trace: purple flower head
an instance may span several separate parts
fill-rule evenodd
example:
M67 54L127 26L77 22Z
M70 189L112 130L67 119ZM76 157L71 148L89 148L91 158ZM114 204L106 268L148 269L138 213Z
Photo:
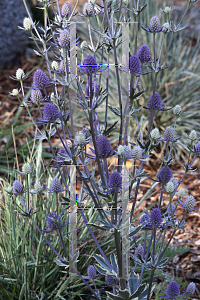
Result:
M63 162L64 160L64 158L58 154L66 154L66 152L64 148L63 148L59 150L57 155L57 159L59 162Z
M162 182L166 183L169 182L170 178L171 180L172 174L170 169L167 165L166 169L165 169L164 165L160 170L158 174L157 179L160 181L158 182L164 183Z
M122 187L122 178L120 174L116 171L115 171L110 175L109 180L109 184L108 184L110 188L115 189L116 189L117 193Z
M139 256L143 257L144 251L144 249L142 245L138 245L137 249L135 251L135 256L141 255Z
M158 94L160 93L155 92L154 101L154 106L153 108L157 110L161 110L163 108L162 104L162 100L160 95ZM153 102L153 95L152 93L147 103L147 107L150 108L152 108Z
M24 188L22 184L21 184L19 180L15 180L13 183L13 189L14 195L22 194L24 192Z
M89 75L96 72L97 70L97 66L96 59L91 55L89 55L83 60L83 64L84 68L83 66L84 72L88 75Z
M130 73L132 74L137 73L137 74L141 72L141 63L138 57L139 56L133 55L131 57L130 55L129 61Z
M31 92L31 101L36 104L37 104L43 101L43 97L41 92L40 89L32 89Z
M152 226L154 225L156 226L160 226L160 225L162 222L162 216L161 212L159 208L154 208L151 212L150 219L150 224L151 222Z
M160 23L160 21L158 17L157 16L153 16L150 20L149 26L149 30L153 33L159 32L161 28Z
M143 224L144 223L149 222L149 216L147 214L143 214L139 221L139 224Z
M193 295L195 292L196 287L195 283L191 282L192 283L189 283L188 287L187 285L186 293L190 293L188 294Z
M85 88L85 95L86 97L90 97L90 85L89 81L88 81ZM97 83L96 82L96 87L95 96L97 97L98 96L98 92L99 88ZM94 94L94 82L92 79L92 91Z
M66 3L63 4L61 10L61 15L64 17L70 17L70 16L72 13L72 9L70 4L66 2Z
M51 191L56 193L61 192L62 188L60 181L58 178L53 178L51 182L50 187Z
M67 29L63 29L65 30L61 30L60 33L58 40L60 47L67 48L68 48L70 39L69 30Z
M96 143L97 147L97 151L98 151L99 158L106 158L109 154L111 151L111 146L109 141L106 137L102 136L99 136L97 139Z
M58 118L60 114L56 106L55 106L51 103L47 103L44 105L43 112L43 116L44 120L50 121L54 121Z
M174 298L175 297L181 296L180 295L180 290L177 282L175 281L171 281L168 286L167 289L167 295Z
M97 276L95 267L92 265L90 265L87 269L87 273L89 278L91 279L95 279L96 277Z
M106 274L105 279L106 281L109 286L113 286L118 284L118 281L115 276L107 275Z
M61 227L62 224L60 219L59 218L59 222L57 225L58 218L57 214L54 212L51 213L50 212L46 218L46 223L47 229L48 231L52 231L57 229Z
M188 211L189 212L191 212L194 208L195 202L195 198L191 195L189 195L185 200L183 204L184 209Z
M44 72L40 70L36 70L33 77L33 83L34 87L36 87L38 89L42 89L46 86L47 86L49 82L49 78L48 77Z
M196 156L200 156L200 142L196 144L194 148L194 153L195 151Z
M151 58L151 54L150 50L146 45L142 45L138 50L137 55L139 58L142 64L143 63L148 62Z
M83 15L86 16L93 16L94 14L93 6L92 3L88 2L87 1L84 5L83 10Z
M168 126L165 130L163 138L165 142L166 140L167 144L168 142L172 142L174 139L174 129L172 127Z

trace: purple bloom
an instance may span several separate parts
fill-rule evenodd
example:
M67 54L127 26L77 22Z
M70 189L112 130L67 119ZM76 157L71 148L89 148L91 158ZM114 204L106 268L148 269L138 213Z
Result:
M200 156L200 142L196 144L194 148L194 153L195 151L196 156Z
M90 97L90 85L89 81L88 81L85 88L85 96ZM98 96L98 92L99 88L96 82L96 87L95 96L97 97ZM94 82L92 79L92 91L94 94Z
M162 100L160 95L158 94L160 93L155 92L154 101L154 106L153 108L157 110L161 110L163 108L162 104ZM147 103L147 107L150 108L152 108L153 102L153 93L152 93Z
M88 2L87 1L84 5L83 10L83 15L86 16L93 16L94 14L93 6L92 3Z
M159 32L161 28L160 23L160 21L158 17L157 16L153 16L150 20L149 26L149 30L153 33Z
M22 194L24 192L24 188L22 184L21 184L19 180L15 180L13 183L13 191L16 196L19 194Z
M70 17L70 16L72 13L72 9L70 4L66 2L66 3L63 4L61 10L61 15L64 17Z
M109 141L106 137L102 136L99 136L97 139L96 143L97 147L97 151L98 151L99 158L106 158L109 154L111 151L111 146Z
M157 179L160 181L158 182L164 183L162 182L166 183L169 182L170 178L171 180L172 174L170 169L167 165L166 169L165 169L164 165L160 170L158 174Z
M95 279L96 277L97 276L95 267L92 265L90 265L87 270L88 277L91 279Z
M97 65L96 60L92 55L88 55L83 61L83 66L85 66L81 68L83 68L85 73L88 75L89 75L96 72L97 70Z
M142 45L138 50L137 55L139 58L142 64L143 63L148 62L151 58L151 54L150 50L146 45Z
M68 29L65 29L60 31L60 35L58 39L60 47L67 48L69 45L70 38L69 31Z
M138 57L139 56L133 55L131 57L130 55L129 61L130 73L132 74L136 73L140 73L141 71L141 63Z
M106 274L105 279L106 281L109 286L113 286L118 284L118 281L115 276L107 275Z
M41 93L40 89L32 89L31 92L31 99L33 103L37 104L43 101L42 91Z
M50 121L54 121L58 118L60 114L56 106L55 106L51 103L47 103L44 105L43 112L43 116L44 120Z
M168 286L167 289L166 293L165 291L162 292L164 292L166 296L165 298L169 299L170 300L177 300L184 295L186 294L184 292L181 296L179 286L177 282L175 281L171 281Z
M165 130L163 138L165 142L166 140L167 143L173 141L174 137L174 129L172 127L168 126Z
M44 72L40 70L36 70L33 77L33 83L34 87L36 87L38 89L42 89L46 86L47 86L49 82L49 78L48 77Z
M188 287L187 285L186 293L190 293L188 294L193 295L195 292L196 287L195 283L191 282L192 283L189 283Z
M141 255L139 256L143 257L144 251L144 249L142 245L138 245L137 249L135 251L135 256Z
M109 184L108 184L110 188L115 189L116 189L117 193L122 187L122 178L120 174L116 171L115 171L110 175L109 180Z
M62 188L60 181L58 178L53 178L51 182L50 187L51 191L56 193L61 192Z
M143 214L139 221L139 224L143 224L144 223L149 222L149 216L147 214Z
M60 217L59 219L59 223L58 220L58 218L57 214L54 212L51 213L50 212L46 218L46 221L47 231L52 231L57 229L61 227L62 225ZM57 221L58 223L57 225Z
M160 226L160 225L162 222L162 216L161 212L159 208L154 208L151 212L150 219L150 224L151 222L152 226L154 225L156 226Z

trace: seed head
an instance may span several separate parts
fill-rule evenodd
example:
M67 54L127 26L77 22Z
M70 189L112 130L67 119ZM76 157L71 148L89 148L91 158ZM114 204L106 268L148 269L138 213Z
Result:
M19 81L20 80L24 77L25 73L24 72L21 68L18 68L16 72L16 77Z
M122 178L120 174L116 171L115 171L110 175L109 180L109 184L108 184L110 188L114 188L112 189L116 188L117 192L120 188L121 190L122 184Z
M56 193L60 192L62 189L61 184L59 179L55 177L55 178L52 179L50 187L51 190Z
M59 66L58 67L58 62L57 61L53 61L51 64L52 69L56 71L57 71Z
M32 26L32 22L30 18L29 17L25 17L27 18L24 18L23 23L24 29L28 31L29 30L31 30Z
M195 292L196 287L195 283L191 282L192 283L189 283L188 287L187 285L186 293L190 293L188 294L193 295Z
M163 138L167 143L173 141L174 137L174 129L170 126L168 126L165 131L164 134Z
M34 190L38 193L39 193L43 190L43 186L38 182L37 181L34 185Z
M160 21L158 17L156 16L154 16L150 19L149 28L151 31L151 32L155 33L160 31L161 26L160 25Z
M146 45L142 45L138 50L137 54L142 64L143 63L148 62L151 58L151 54L150 50Z
M130 56L130 63L129 61L130 65L130 72L131 74L136 73L137 73L141 72L141 64L139 59L138 56L134 55Z
M37 104L43 101L43 97L41 91L38 89L32 89L31 92L31 99L33 103Z
M106 281L109 286L113 286L119 283L118 282L118 281L115 276L106 275L105 278Z
M183 198L185 194L185 190L183 188L179 190L178 193L178 197L179 199Z
M59 116L59 112L56 106L55 106L51 103L46 103L44 106L43 113L43 117L44 119L49 121L52 120L50 121L55 121L58 117Z
M171 181L169 181L166 186L166 191L171 194L172 193L174 192L175 188L174 183Z
M154 101L154 109L158 110L162 109L162 100L160 95L158 94L160 93L155 92ZM148 101L147 102L147 107L152 108L153 104L153 93L152 93Z
M97 139L96 144L99 157L99 158L103 158L108 156L109 152L111 152L111 146L109 141L106 137L102 136L99 136Z
M92 55L88 55L83 61L84 70L87 75L89 75L96 72L97 68L97 65L96 60Z
M60 47L67 48L69 45L69 39L70 41L69 33L68 29L63 29L65 30L60 31L60 35L58 40L59 42Z
M80 46L81 49L84 50L82 49L87 49L88 47L88 43L85 41L83 41Z
M189 138L194 141L197 137L196 131L194 130L192 130L189 135Z
M123 145L119 145L118 147L117 154L120 155L124 153L125 151L124 146Z
M189 212L191 212L194 208L195 202L195 198L191 195L187 197L184 202L183 205L186 211L187 210Z
M173 109L173 114L176 115L180 115L181 111L181 106L180 105L176 105Z
M159 130L160 129L156 128L152 130L151 134L151 138L155 140L159 138L160 136Z
M36 70L33 77L33 85L38 89L42 89L49 83L49 79L47 75L41 70Z
M93 16L94 12L92 3L88 2L86 2L83 8L83 15L86 16Z
M63 4L61 10L61 15L64 17L70 17L70 16L72 13L72 9L70 4L66 2L66 3Z
M166 294L171 297L173 298L174 297L180 296L180 290L177 282L175 281L171 281L168 286L167 288L167 292Z
M167 165L166 170L165 169L164 165L160 170L158 174L157 178L159 181L159 182L163 183L164 180L164 184L165 183L169 182L172 176L172 174L170 169Z
M159 226L162 222L162 216L161 212L159 208L154 208L151 212L150 219L150 223L153 225Z
M17 96L19 92L18 89L13 89L11 94L14 96Z
M15 195L22 194L24 192L24 188L22 184L21 184L19 180L15 180L13 183L13 191Z
M138 245L137 249L135 251L135 256L138 256L138 253L142 258L144 251L144 249L142 245Z
M137 145L133 147L132 151L132 155L135 160L138 159L140 159L142 155L142 150L139 145Z
M32 171L31 167L29 163L24 163L22 167L22 172L26 175L30 174Z
M195 152L197 156L200 156L200 142L196 144L195 147Z
M92 265L90 265L87 270L88 277L91 279L95 279L97 275L96 274L96 270L94 266Z

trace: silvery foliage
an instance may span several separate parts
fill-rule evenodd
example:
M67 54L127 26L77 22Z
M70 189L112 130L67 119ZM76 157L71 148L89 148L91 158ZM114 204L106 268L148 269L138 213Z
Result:
M40 89L44 96L44 112L40 101L30 102L25 97L23 81L27 78L21 68L14 79L19 81L22 94L22 102L18 92L12 92L27 110L39 133L34 137L39 140L47 140L52 153L54 166L58 170L59 178L53 178L49 191L55 193L57 204L57 211L54 215L59 216L60 207L59 196L63 191L61 181L69 197L62 197L68 210L70 201L70 190L65 178L70 180L68 166L75 165L82 183L82 187L77 202L82 217L93 238L100 253L93 256L96 261L95 267L99 274L106 276L115 276L120 284L113 289L113 293L107 291L107 299L118 300L149 300L155 287L153 281L156 269L162 269L166 266L168 258L164 256L167 248L163 244L165 234L168 226L174 229L173 236L177 230L184 228L184 220L186 213L194 211L195 199L188 196L183 204L180 199L185 198L185 194L179 192L180 183L173 179L176 184L176 189L170 183L167 187L169 194L169 202L167 207L161 208L166 184L172 177L170 166L175 160L172 156L172 150L178 138L174 136L175 122L172 134L162 139L158 129L153 129L153 121L156 110L155 100L157 75L169 67L162 62L162 49L156 54L156 34L163 34L163 39L169 31L175 33L183 29L180 25L183 19L176 25L171 21L163 26L157 16L152 16L150 23L140 26L153 36L153 44L154 52L143 66L138 57L135 61L137 50L137 28L134 47L131 51L131 71L127 66L119 67L116 49L122 46L122 23L131 21L125 17L129 3L125 1L102 1L101 5L94 1L90 1L85 5L82 13L69 9L69 13L61 13L58 5L54 21L47 22L47 9L52 3L48 0L40 1L44 6L45 26L38 31L37 24L30 17L24 20L24 28L29 31L37 46L35 53L46 60L48 75L39 69L34 74L39 84L33 83L31 89ZM151 179L155 182L144 196L144 201L154 189L156 185L160 184L161 188L158 207L149 212L146 210L140 221L133 224L133 216L141 182L149 178L143 168L145 160L149 158L161 140L166 142L166 151L165 156L162 160L161 170L157 179ZM81 43L79 47L82 54L89 49L92 53L81 59L82 64L78 69L78 77L70 72L69 48L79 44L79 40L71 40L69 28L70 22L77 14L87 21L90 40L86 44ZM110 107L109 102L109 89L108 84L104 91L101 87L101 76L109 76L108 67L102 66L96 62L95 53L99 49L110 55L114 55L119 102L119 107ZM126 278L122 276L125 265L122 259L121 238L128 237L120 232L123 226L122 193L126 189L126 197L133 200L130 216L131 224L126 223L129 229L128 239L135 240L136 244L131 243L125 253L132 259L129 269L133 269L132 263L135 263L135 269L131 270ZM139 90L140 76L146 76L151 73L155 76L154 86L149 107L139 105L139 109L135 109L135 104L144 94L145 88ZM91 226L108 231L115 241L115 248L109 261L92 231ZM68 127L68 123L73 117L70 110L74 101L84 113L90 128L84 128L72 136L72 124ZM82 209L83 202L88 196L92 200L99 213L98 223L89 223ZM188 162L183 165L185 171L182 182L188 171L192 171L192 166L195 158L200 155L199 147L193 146L197 136L193 133L189 137L190 142ZM144 108L149 110L149 122L148 131L144 142L137 118L137 112ZM35 211L27 204L24 194L29 188L24 189L20 182L16 182L20 189L13 194L20 198L25 209L22 215L31 219ZM134 117L138 127L138 140L127 143L128 127L128 121L130 117ZM121 123L119 135L119 146L112 151L108 136L114 131L117 122ZM77 274L97 300L102 300L100 290L93 289L82 274L74 267ZM132 254L130 250L137 248L137 237L142 235L145 231L144 246L144 253ZM63 242L62 232L58 226L53 226L67 257L78 259L78 255L72 256L67 250ZM130 75L131 81L130 91L120 83L120 71L125 72ZM108 158L115 155L118 159L118 168L110 175L108 167ZM178 197L177 206L180 202L185 213L180 221L175 215L174 197ZM62 151L56 153L50 138L57 134L62 145ZM69 262L51 247L58 257L55 261L60 267L69 268ZM122 95L129 98L129 108L125 119L121 103L121 89ZM140 7L139 0L132 11L133 17L138 17L145 9L147 5ZM111 125L107 123L108 108L120 119ZM105 121L102 128L99 123L98 110L103 104L105 112ZM38 108L38 120L34 120L30 113L29 106L35 104ZM127 163L131 158L133 171L122 174L122 165ZM86 75L89 92L86 97L84 92L83 83L80 78ZM32 193L41 193L45 190L40 183L33 187ZM69 87L77 91L78 97L77 101L70 98ZM148 284L143 282L144 269L151 274ZM95 182L95 166L94 159L97 162L100 180ZM181 106L172 110L176 117L181 115ZM96 18L98 28L91 28L91 18ZM153 231L148 245L146 245L147 231ZM30 176L30 171L27 167L20 174L24 176ZM97 33L97 40L95 45L91 29ZM52 49L55 56L51 63L49 53ZM168 15L173 9L165 8L162 12ZM103 15L108 26L100 24ZM172 107L165 109L161 104L158 108L163 111L172 109ZM93 163L93 173L89 171L88 165ZM39 229L46 242L51 245L40 228ZM140 269L140 274L135 273L136 264ZM107 209L103 209L101 201L103 199ZM87 147L91 142L93 146L89 152ZM127 183L123 184L121 179L127 179ZM62 87L62 93L58 91L58 86ZM190 158L194 153L194 158L190 164ZM123 134L122 125L126 119ZM191 3L189 2L184 17ZM162 240L161 246L156 245ZM75 78L77 85L73 84ZM119 22L114 22L117 17ZM153 250L149 251L152 244ZM62 62L62 68L58 67Z

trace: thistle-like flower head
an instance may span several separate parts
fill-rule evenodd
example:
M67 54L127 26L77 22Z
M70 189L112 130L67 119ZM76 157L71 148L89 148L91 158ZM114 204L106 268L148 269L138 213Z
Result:
M13 183L13 191L15 196L16 194L16 196L24 193L25 189L24 191L24 187L19 180L15 180Z
M153 225L158 226L160 226L162 222L162 216L161 212L159 208L154 208L151 212L150 218L150 222L152 225L153 227Z
M44 120L48 121L49 122L54 121L58 118L60 114L56 106L55 106L51 103L47 103L44 105L43 112L43 116Z
M31 19L29 17L25 17L23 21L23 23L24 29L28 31L29 30L31 30L33 25Z
M160 170L157 177L158 181L162 183L164 182L165 183L169 182L170 178L171 180L172 174L170 169L167 165L166 170L164 166L163 166Z
M144 249L142 245L138 245L138 246L135 251L135 256L141 255L139 256L143 257L144 251Z
M137 55L139 58L141 62L141 63L145 63L149 61L151 58L151 53L149 48L145 45L145 44L141 46L138 50Z
M57 216L58 215L54 212L51 213L50 212L46 218L46 221L47 231L51 231L56 230L60 228L61 228L62 224L61 219Z
M107 275L105 277L106 283L110 286L114 286L118 284L118 281L115 276Z
M60 34L58 40L60 47L64 48L68 48L70 39L69 30L67 29L63 29L65 30L60 30Z
M186 211L187 210L189 212L191 212L194 208L195 202L195 198L191 195L189 195L185 200L183 204L183 205Z
M31 92L31 101L35 104L37 104L43 101L42 91L41 93L40 89L32 89Z
M194 152L196 156L200 156L200 142L196 144L194 148Z
M28 163L24 163L22 167L22 171L24 174L25 175L31 174L32 170L31 165Z
M168 126L165 130L163 137L163 140L168 143L173 141L174 139L174 129L170 126Z
M87 75L89 75L96 72L97 70L97 64L96 60L92 55L88 55L83 61L83 65L82 67L84 71Z
M168 286L167 289L167 295L174 298L175 297L181 296L180 295L180 290L177 282L175 281L171 281Z
M72 9L70 4L66 2L66 3L63 4L61 10L61 15L64 17L68 17L69 18L72 13Z
M142 157L142 149L139 145L135 145L137 146L134 146L131 152L132 152L132 156L134 160L139 159Z
M149 25L149 29L152 33L156 33L160 31L161 27L160 24L160 20L157 16L153 16L150 20Z
M179 115L181 114L181 106L180 105L176 105L173 109L173 114L178 116Z
M159 139L160 135L159 130L160 129L156 128L152 130L151 133L151 137L154 141L155 140Z
M85 16L89 16L90 17L94 15L94 12L92 3L88 2L87 1L84 5L83 10L83 15Z
M91 279L95 279L97 276L95 267L93 265L89 265L89 267L87 269L87 273L89 278Z
M51 191L56 193L61 192L62 188L61 184L59 179L55 177L56 178L53 178L50 185L50 189Z
M193 295L195 292L196 287L195 283L191 282L192 283L189 283L188 287L187 285L186 293L191 294L189 295Z
M151 109L152 107L156 110L161 110L163 107L162 103L162 99L159 93L155 92L154 101L154 106L153 103L153 92L151 95L148 101L147 102L147 107Z
M131 75L132 74L137 74L141 72L141 63L137 55L134 55L130 56L129 61L129 65Z
M122 187L122 178L120 174L116 171L115 171L110 175L109 179L109 183L108 186L113 189L117 189L116 190L118 193Z
M33 86L38 89L42 89L48 85L49 83L49 79L47 75L41 70L36 70L33 77Z
M111 146L109 141L106 137L102 136L99 136L97 139L96 143L97 147L97 151L98 151L99 158L105 158L110 154L111 150Z

